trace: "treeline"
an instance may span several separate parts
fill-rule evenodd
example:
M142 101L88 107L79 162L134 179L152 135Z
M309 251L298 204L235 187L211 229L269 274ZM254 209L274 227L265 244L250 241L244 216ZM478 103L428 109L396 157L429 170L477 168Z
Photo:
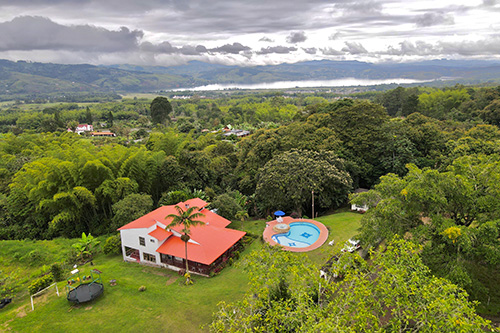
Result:
M423 88L404 88L400 87L375 97L374 100L384 106L390 116L407 116L414 112L418 112L426 116L441 120L452 120L461 122L482 121L489 124L500 125L500 86L495 88L491 87L476 88L457 85L457 86L443 89Z
M276 127L296 121L303 121L318 108L338 99L337 95L332 93L320 95L301 93L289 95L268 92L249 95L242 95L214 98L201 98L195 95L188 99L179 99L171 100L173 111L170 115L173 119L169 125L184 133L192 132L198 134L205 129L217 129L229 124L245 129L253 129ZM481 123L499 125L500 121L500 87L466 87L458 85L454 87L441 89L422 87L404 88L400 87L383 93L371 93L367 95L354 95L356 99L369 98L372 102L383 105L389 117L406 117L416 112L434 119L469 124L468 126ZM118 133L121 129L126 136L128 129L142 128L151 130L155 124L150 122L149 106L151 100L143 98L125 98L120 101L111 102L89 103L93 100L81 100L80 103L40 104L34 107L22 103L0 106L0 132L5 133L11 131L17 133L24 130L34 130L40 132L63 130L69 127L70 122L88 122L87 109L90 109L91 119L96 123L108 123L111 114Z
M116 101L121 99L121 96L115 93L86 92L67 92L65 93L53 93L41 94L37 93L25 94L15 94L14 96L11 94L0 94L0 102L12 101L15 96L16 103L42 104L47 103L96 103Z

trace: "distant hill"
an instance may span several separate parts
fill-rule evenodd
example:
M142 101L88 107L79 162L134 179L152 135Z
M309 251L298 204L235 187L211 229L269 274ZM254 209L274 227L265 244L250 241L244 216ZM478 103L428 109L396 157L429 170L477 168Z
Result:
M195 81L190 77L164 73L156 73L125 70L110 67L87 65L67 65L47 63L34 63L22 61L14 62L6 60L0 60L0 96L26 94L40 95L61 92L146 92L164 89L168 89L205 83Z
M119 65L113 67L129 70L137 70L150 73L165 73L179 75L189 75L192 79L212 83L229 83L248 84L281 81L322 80L329 80L346 78L369 79L384 79L403 78L421 80L434 80L442 78L454 78L465 83L477 83L492 80L500 83L500 61L452 60L435 60L411 63L385 63L377 64L355 61L337 61L321 60L319 61L310 61L288 64L249 67L227 66L216 64L209 64L196 61L192 61L184 65L166 67L154 66L141 66Z
M242 84L265 83L279 81L328 80L347 78L368 79L382 79L403 78L421 80L434 80L442 78L452 78L462 83L500 82L500 62L494 61L459 60L436 60L412 63L385 63L377 64L355 61L331 61L327 60L302 62L298 63L248 67L229 66L193 61L183 65L169 67L128 65L96 66L84 64L78 65L67 65L47 63L35 63L22 61L14 62L0 59L0 100L13 99L19 95L39 96L48 94L67 93L105 93L146 92L179 88L186 88L215 83L231 83Z

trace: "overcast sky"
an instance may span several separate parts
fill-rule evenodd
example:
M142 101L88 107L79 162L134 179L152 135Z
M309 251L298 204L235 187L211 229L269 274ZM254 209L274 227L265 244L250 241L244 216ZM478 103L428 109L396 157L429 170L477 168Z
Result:
M338 60L356 60L372 62L393 61L408 61L443 58L452 59L500 59L500 0L428 0L334 1L311 0L107 0L0 0L0 59L66 63L165 65L179 64L194 60L225 64L252 65L325 59Z

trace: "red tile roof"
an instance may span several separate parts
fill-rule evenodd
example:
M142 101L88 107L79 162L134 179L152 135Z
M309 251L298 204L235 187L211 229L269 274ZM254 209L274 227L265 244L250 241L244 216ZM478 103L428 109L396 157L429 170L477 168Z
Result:
M155 230L154 230L147 234L155 238L160 241L162 241L166 239L173 234L173 233L162 228L158 226L157 226Z
M247 233L232 229L221 228L209 225L204 225L191 228L191 239L197 242L197 244L188 241L188 260L197 262L208 265L212 263L243 237ZM171 237L157 249L157 252L183 258L185 257L185 243L178 237Z
M195 198L187 200L186 201L182 203L185 205L189 205L189 207L197 207L201 209L205 207L205 206L209 204L203 200L199 198Z
M171 214L177 214L176 205L171 205L167 206L163 206L119 228L118 230L142 228L149 228L159 222L166 225L170 224L171 219L164 219ZM205 208L204 208L199 212L205 215L196 219L197 220L220 227L225 227L232 222L216 214ZM192 207L205 207L208 203L198 198L194 198L177 204L180 208L185 209L185 204L188 203ZM174 230L180 232L183 227L178 226L171 228Z
M127 224L118 229L119 230L131 229L144 228L148 228L156 224L157 221L165 225L169 225L165 218L167 215L176 213L174 206L163 206Z

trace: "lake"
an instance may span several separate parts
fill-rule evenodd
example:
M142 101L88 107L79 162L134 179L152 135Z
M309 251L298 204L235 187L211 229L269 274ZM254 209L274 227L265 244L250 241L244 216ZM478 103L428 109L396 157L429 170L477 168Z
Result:
M388 84L405 84L429 82L429 81L399 78L375 80L368 79L342 78L343 79L325 80L290 81L279 81L266 83L248 84L213 84L196 87L174 89L170 91L203 91L216 90L239 89L285 89L292 88L333 87L360 86L366 86Z

